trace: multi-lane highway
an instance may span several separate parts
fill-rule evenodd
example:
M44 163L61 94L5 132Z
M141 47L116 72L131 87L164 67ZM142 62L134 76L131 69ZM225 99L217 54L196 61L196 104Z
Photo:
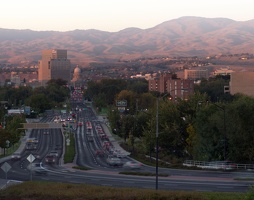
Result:
M118 173L127 170L122 167L116 167L108 165L106 161L107 156L113 153L119 146L115 147L110 139L110 133L102 120L96 116L91 108L81 104L73 104L73 113L75 113L75 123L72 130L75 138L76 148L76 156L74 161L74 165L85 166L90 168L91 170L84 171L71 168L72 165L62 163L65 150L65 136L60 129L32 129L28 138L36 138L38 142L35 149L26 149L25 140L20 148L21 155L20 159L5 158L0 160L0 165L6 162L12 167L7 174L9 179L22 181L35 180L40 180L61 182L80 183L114 186L115 187L155 188L155 177L135 176L122 175ZM184 170L169 169L159 168L159 173L169 174L169 177L159 177L158 185L159 189L172 190L218 191L242 192L247 191L254 181L238 181L234 178L252 176L252 172L226 172L206 171ZM34 173L31 177L30 168L31 165L27 158L32 153L36 158L32 163L41 163L47 174L40 175ZM48 117L41 119L41 122L52 122L57 117L63 118L68 116L53 112L48 114ZM46 162L45 157L52 152L57 153L55 161L51 163ZM143 165L140 171L155 173L155 168ZM120 159L123 163L133 159L127 156ZM3 170L0 170L0 178L5 179L6 175ZM92 129L87 128L87 122L92 123ZM103 154L96 154L101 151ZM126 153L124 150L122 153Z

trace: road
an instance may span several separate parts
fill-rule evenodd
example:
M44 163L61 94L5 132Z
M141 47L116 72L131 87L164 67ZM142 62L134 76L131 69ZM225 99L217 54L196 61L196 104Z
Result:
M13 160L9 157L0 160L1 165L6 162L12 167L7 174L7 180L21 181L38 180L74 183L80 183L120 187L148 188L155 189L155 177L124 175L118 173L126 170L121 167L117 167L109 166L105 161L110 149L109 146L104 146L105 139L98 130L102 130L108 137L105 138L109 139L109 133L105 125L103 120L97 118L91 108L85 107L81 104L75 104L73 108L79 107L75 112L77 122L82 122L82 125L74 127L74 133L76 144L76 156L73 164L63 164L64 147L65 137L60 129L38 130L33 129L27 137L32 138L38 138L37 148L33 150L27 150L23 144L19 150L22 156L20 160ZM247 177L252 176L252 173L244 172L221 172L213 171L183 170L159 168L159 173L169 174L169 177L159 177L158 185L160 190L176 190L199 191L212 191L235 192L243 192L248 191L249 187L254 184L254 181L237 181L233 178L240 177ZM32 162L41 162L47 172L47 176L31 175L29 168L30 163L26 158L31 154L41 156ZM59 154L55 163L50 164L45 162L45 156L52 151L57 151ZM62 115L59 113L50 113L47 117L42 119L43 122L53 121L55 116ZM6 184L6 173L0 169L1 189ZM145 172L150 172L155 173L154 167L144 165L140 171ZM88 171L73 169L73 165L85 166L92 169ZM89 134L85 125L87 121L92 122L93 127ZM96 156L96 150L103 150L103 156ZM127 156L121 160L125 162L132 159ZM88 135L92 135L93 141L88 141ZM117 144L115 148L120 148Z

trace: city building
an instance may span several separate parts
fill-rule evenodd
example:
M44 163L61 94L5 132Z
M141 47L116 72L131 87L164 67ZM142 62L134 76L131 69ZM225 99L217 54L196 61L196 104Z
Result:
M185 99L189 99L188 98L189 95L194 93L194 80L190 80L174 78L174 77L172 74L168 73L164 74L160 74L159 78L150 79L148 82L149 82L149 91L156 91L162 94L165 93L171 94L170 95L173 100L177 98Z
M130 76L130 78L135 79L135 78L138 79L143 79L148 80L152 78L152 75L150 74L143 74L145 75L141 74L138 74Z
M77 66L76 66L73 72L73 77L71 81L71 82L74 87L79 86L80 88L83 84L83 80L81 74L81 69Z
M229 75L235 71L231 70L228 66L227 68L223 68L215 70L214 73L215 77L217 75L223 75L221 76Z
M231 95L233 95L238 93L254 97L254 72L234 72L230 74L229 90Z
M203 70L199 69L194 70L186 69L184 71L184 79L195 80L200 80L204 78L204 79L208 79L209 77L209 73L207 69Z
M21 82L20 77L17 73L18 72L11 72L11 78L10 79L11 83L15 85L15 86L19 86Z
M53 49L49 50L43 50L42 53L42 58L38 63L38 81L43 85L48 81L52 79L60 79L58 78L65 80L69 83L71 79L71 64L69 59L67 59L67 50Z

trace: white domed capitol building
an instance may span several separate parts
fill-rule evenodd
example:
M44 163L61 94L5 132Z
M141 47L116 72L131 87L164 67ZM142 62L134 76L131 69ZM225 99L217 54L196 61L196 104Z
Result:
M73 73L73 77L71 81L74 86L81 86L82 85L82 81L81 70L78 66L76 66Z

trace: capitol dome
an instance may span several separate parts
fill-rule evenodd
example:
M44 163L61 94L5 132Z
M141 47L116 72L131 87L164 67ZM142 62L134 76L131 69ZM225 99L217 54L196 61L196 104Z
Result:
M80 74L81 73L81 69L77 66L74 70L74 74Z

